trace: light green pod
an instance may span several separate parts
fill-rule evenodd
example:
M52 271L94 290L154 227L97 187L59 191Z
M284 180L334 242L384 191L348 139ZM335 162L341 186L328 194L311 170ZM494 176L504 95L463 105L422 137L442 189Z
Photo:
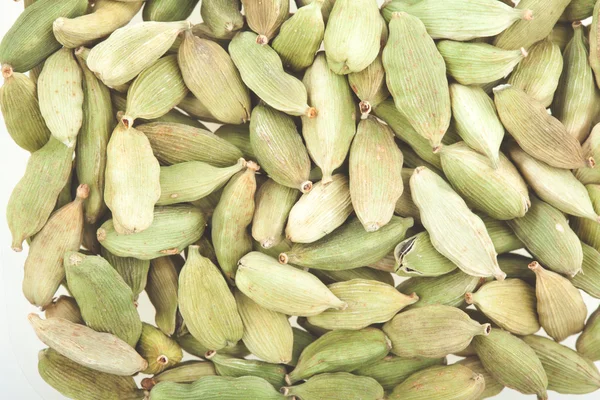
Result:
M183 335L176 337L177 342L179 343L183 350L197 357L203 358L209 349L208 349L197 340L190 334L187 333ZM241 340L235 344L219 350L220 353L230 355L234 357L243 358L249 356L250 352L243 343Z
M595 0L575 0L570 2L559 20L564 21L578 21L583 20L593 15L593 9L596 2Z
M597 222L577 217L575 217L570 219L570 225L583 243L588 244L600 252L600 226ZM598 185L586 185L587 190L595 211L600 211L600 191Z
M216 38L231 38L237 31L243 27L244 23L244 18L240 12L241 7L240 0L217 0L213 1L201 2L200 11L201 16L204 23L211 32Z
M335 2L329 16L324 36L324 46L329 67L335 74L347 74L353 72L358 72L368 67L379 54L382 28L381 27L382 22L376 0L340 0Z
M64 264L68 286L70 291L80 308L83 319L89 327L97 331L111 333L126 342L131 346L135 346L141 334L142 326L139 315L135 306L133 294L130 288L113 267L104 258L97 256L86 256L80 253L72 252L66 252L64 259Z
M570 278L572 284L594 298L600 298L600 253L594 248L582 242L583 258L582 272Z
M528 48L533 44L547 37L551 32L561 15L569 4L571 0L523 0L514 8L523 10L527 9L532 11L533 16L533 20L524 20L518 21L496 37L494 44L501 48L514 50L522 47Z
M327 310L317 315L308 317L308 322L313 325L330 330L340 329L359 330L373 324L387 322L402 309L417 302L419 298L415 294L405 295L396 290L392 285L370 280L357 279L335 283L328 286L332 293L341 300L347 303L348 307L342 310Z
M205 376L190 384L185 383L163 382L156 385L150 393L150 400L192 400L200 398L204 400L237 400L241 398L245 398L267 400L283 400L284 396L277 391L271 384L261 378L250 376L246 376L237 378L214 376Z
M91 50L88 59L88 66L107 86L112 87L118 86L128 82L166 53L177 37L182 31L191 27L189 21L169 22L157 22L149 21L123 27L116 30L105 40Z
M171 336L175 332L178 304L177 294L178 290L178 278L179 272L183 266L184 261L180 255L174 255L173 256L161 257L154 259L150 262L150 268L147 277L147 283L145 289L149 299L156 311L155 320L156 326L165 334Z
M228 167L236 163L242 156L242 152L234 145L207 130L178 123L156 122L137 126L136 128L147 136L156 157L163 165L169 165L192 161L201 161L217 167Z
M214 131L215 135L225 140L240 150L241 150L243 159L256 161L257 159L250 142L249 133L249 124L242 125L222 125Z
M189 115L196 118L201 119L209 122L220 123L211 113L208 109L207 106L192 93L190 93L176 106L182 110Z
M189 0L177 1L175 2L171 0L149 0L145 2L142 16L145 21L179 21L187 19L191 15L199 0Z
M157 328L147 323L143 323L141 336L137 344L136 349L141 356L148 361L147 368L142 372L146 374L156 374L161 372L178 364L183 357L182 350L175 340L167 336Z
M72 195L73 189L76 189L77 185L77 176L73 177L74 168L73 168L67 182L61 191L56 201L54 211L58 210L69 203L74 199Z
M281 388L281 392L287 397L299 398L305 400L318 400L324 398L334 400L379 400L384 398L384 391L380 384L375 380L369 377L363 377L344 372L321 374L309 379L303 384Z
M312 183L309 179L311 163L307 150L298 131L293 118L266 105L258 105L252 111L249 132L250 143L257 160L269 177L281 185L300 190L303 194L312 190Z
M315 0L300 8L286 21L282 24L279 32L272 43L272 47L279 55L285 68L295 71L301 71L309 67L313 62L316 54L323 40L325 28L322 12L322 8L324 4L324 0Z
M66 146L52 136L46 145L32 154L28 161L24 175L13 190L7 204L6 213L6 219L12 235L12 250L21 252L23 241L40 231L48 219L53 209L59 194L67 182L71 173L74 148Z
M138 389L133 377L115 375L101 372L87 368L63 356L51 349L44 349L38 353L38 371L43 380L66 397L84 400L140 400L144 398L144 391Z
M87 185L78 186L76 199L52 214L44 226L33 238L29 247L29 252L24 264L23 293L29 302L40 307L44 307L52 302L53 297L65 277L63 262L65 251L78 251L82 241L84 219L83 214L83 204L89 193Z
M584 153L596 159L600 159L600 125L596 125L591 132L583 145L583 149ZM579 168L573 172L578 180L585 184L600 184L600 168Z
M329 67L324 52L319 52L316 57L314 62L304 75L303 83L307 87L309 102L319 111L316 116L302 116L302 134L305 140L308 151L316 165L321 168L323 175L323 183L329 183L334 170L341 166L346 158L356 131L356 107L346 77L335 74Z
M245 160L241 159L234 165L222 169L200 161L190 161L169 166L164 166L160 168L160 176L161 194L156 205L167 205L190 202L201 199L222 188L229 180L233 176L245 168L247 164Z
M46 306L43 310L46 318L59 318L80 324L85 324L82 318L80 310L74 298L69 296L62 295L57 298L53 299L52 303Z
M122 257L116 256L104 248L101 248L101 254L119 274L131 289L136 300L147 285L147 280L150 263L148 260L142 260L131 257Z
M335 0L324 0L321 9L324 21L327 22L329 15L330 14L332 9L335 2ZM296 3L299 10L302 7L312 3L314 1L312 0L295 0Z
M386 85L385 72L380 54L368 67L361 71L348 74L348 80L351 88L356 95L361 101L359 107L363 120L370 114L371 111L390 96L389 92Z
M232 294L218 268L208 259L200 255L198 246L189 246L188 257L179 277L179 285L178 294L180 311L191 334L206 347L216 350L233 345L242 338L243 330L243 325Z
M329 308L343 309L348 305L339 299L321 282L313 275L308 272L291 266L281 265L273 258L258 252L250 252L239 260L235 283L239 290L259 305L267 309L289 315L309 316L316 315Z
M584 330L577 340L576 344L576 348L579 353L585 357L593 361L596 361L600 360L600 311L596 310L588 319Z
M231 58L223 48L214 42L194 36L191 32L186 31L178 53L178 60L185 83L193 94L205 105L209 113L220 122L232 124L238 124L245 123L250 117L251 106L249 92Z
M548 379L541 362L533 349L522 340L501 329L493 329L489 336L477 336L473 341L475 351L485 369L500 383L505 386L516 390L524 394L537 394L539 399L548 399L547 391Z
M458 266L439 253L432 245L429 233L425 231L417 234L399 243L394 250L394 255L396 262L396 271L400 271L407 276L411 276L434 277L444 275L456 269Z
M262 361L241 359L221 354L213 350L206 352L205 358L213 362L217 374L221 376L233 377L254 376L259 377L265 380L275 387L282 387L285 383L286 368L283 365L271 364Z
M297 365L297 362L302 352L308 345L316 340L316 337L310 333L295 327L293 327L293 343L292 358L288 365L293 366Z
M315 269L310 271L313 274L319 278L324 283L328 285L340 282L344 282L356 279L375 281L390 285L394 285L394 279L390 272L367 267L361 267L352 269L336 271L318 270Z
M186 383L191 383L205 376L212 376L217 375L213 363L205 361L193 361L189 361L183 362L174 367L155 375L151 378L145 378L141 381L141 385L144 390L150 390L157 384L163 382Z
M40 0L28 7L20 15L12 26L5 34L0 45L0 63L10 65L14 71L24 73L39 65L53 53L60 49L61 45L56 39L52 30L52 24L59 17L71 18L85 14L89 3L85 0L72 0L62 1L58 4L53 0Z
M332 181L326 184L323 180L317 183L310 192L304 194L294 205L290 210L285 232L286 238L295 243L312 243L324 237L343 225L353 211L349 186L347 177L340 174L332 175Z
M397 243L403 239L408 229L413 226L413 218L402 218L393 216L390 222L376 232L366 232L358 219L352 219L334 232L315 242L306 244L300 243L294 244L291 250L280 254L279 261L283 264L291 264L311 268L329 270L340 270L356 268L379 261L393 250ZM369 248L370 252L365 252L363 248Z
M570 276L574 276L581 271L583 257L580 240L572 229L563 213L534 196L531 196L531 207L525 216L507 222L531 254L542 264L556 272Z
M485 388L485 383L483 375L479 374L460 364L448 366L433 366L418 372L412 375L402 383L394 388L388 399L393 400L478 400L483 393Z
M401 172L402 177L403 189L402 194L396 203L394 208L394 212L400 216L405 217L411 217L416 221L420 221L420 215L418 207L413 202L410 190L410 178L415 170L411 168L403 168Z
M270 0L266 1L246 0L241 0L244 10L247 24L252 30L258 34L257 43L267 44L277 31L282 23L289 17L289 1L285 0Z
M330 372L350 372L369 363L373 363L385 357L389 352L391 346L387 337L381 330L374 328L367 328L359 331L339 330L329 332L322 336L306 347L302 353L294 370L286 376L286 383L290 385L304 379L307 379L315 375Z
M306 89L300 81L285 72L279 55L269 45L259 43L259 37L252 32L242 32L234 37L229 46L229 50L232 60L239 71L242 79L246 86L271 107L291 115L306 115L313 118L317 113L317 109L308 106Z
M480 212L479 216L484 223L496 250L498 254L506 253L523 248L523 244L505 221L500 221L492 218Z
M223 189L216 191L205 197L191 203L192 204L200 209L205 214L208 219L210 219L219 201L223 191Z
M468 368L474 372L483 376L485 383L485 388L483 392L477 399L478 400L489 398L493 397L499 394L505 387L497 381L484 367L480 360L475 356L470 356L460 361L457 363Z
M548 377L548 389L559 393L568 394L585 394L594 392L600 388L600 373L592 361L586 358L575 351L552 340L542 337L533 335L523 337L523 341L529 345L536 353L541 362Z
M433 41L427 34L425 26L419 19L403 12L394 13L390 22L390 38L382 53L382 61L387 73L386 78L387 86L394 99L396 107L406 118L410 125L422 136L427 139L434 153L440 148L442 139L449 127L451 115L451 105L445 63ZM413 53L412 49L421 50Z
M160 164L153 154L151 145L145 134L129 125L127 120L122 119L113 132L108 143L105 179L104 201L111 211L115 229L120 234L126 235L144 231L153 223L154 206L160 197L161 192L160 181Z
M297 317L297 322L300 327L304 329L312 335L316 337L320 337L329 332L331 332L329 330L319 327L313 325L309 323L307 317Z
M35 82L24 74L14 72L10 66L6 65L2 67L2 74L4 79L4 83L0 90L0 107L5 123L6 129L15 143L22 148L30 152L34 152L44 146L48 141L51 134L41 113L37 96L37 88Z
M97 230L97 237L101 245L114 254L121 257L132 257L144 260L149 260L167 255L179 254L189 245L198 240L203 234L206 224L206 217L201 210L191 205L176 205L165 207L157 207L154 211L154 217L152 225L144 231L133 235L121 235L116 232L112 218L105 223Z
M508 253L506 254L501 254L498 258L499 264L504 272L507 273L507 279L517 278L527 283L531 286L535 286L535 274L527 266L534 260L530 257L512 253Z
M47 59L37 82L40 111L52 135L68 147L73 147L83 122L83 108L82 72L75 58L71 49L63 48L55 53Z
M553 28L551 32L548 37L549 40L556 44L560 48L561 52L565 50L564 49L573 36L574 33L572 27L572 23L562 23L559 21Z
M138 12L144 3L141 1L124 1L102 0L95 3L92 13L71 18L62 16L55 19L52 25L52 29L55 37L62 45L68 48L75 48L86 45L92 46L95 42L108 36L117 29L127 25Z
M497 110L503 125L524 151L537 159L557 168L572 169L583 167L587 165L593 165L593 160L587 159L578 140L567 132L563 124L557 119L549 114L543 105L520 89L509 85L500 85L494 89L494 97Z

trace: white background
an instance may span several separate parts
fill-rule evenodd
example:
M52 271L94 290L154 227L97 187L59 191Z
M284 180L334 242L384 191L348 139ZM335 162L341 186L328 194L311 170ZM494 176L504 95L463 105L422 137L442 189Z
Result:
M7 132L2 118L0 115L0 358L0 399L26 400L59 400L65 398L46 384L39 376L37 370L37 352L45 347L37 338L28 324L26 317L29 312L39 312L36 308L30 305L21 293L22 272L26 253L14 253L10 248L11 240L5 217L6 205L12 189L24 173L29 153L14 144ZM6 0L1 0L0 5L0 38L3 36L22 11L23 3ZM142 319L149 322L153 322L153 311L144 293L140 297L140 308ZM599 393L581 396L563 395L550 392L551 400L574 399L591 400L600 398ZM506 388L496 399L518 399L533 398L533 396L525 396ZM584 294L590 313L598 307L598 301ZM190 19L194 22L200 22L199 10L197 8ZM575 340L575 336L562 343L573 347Z

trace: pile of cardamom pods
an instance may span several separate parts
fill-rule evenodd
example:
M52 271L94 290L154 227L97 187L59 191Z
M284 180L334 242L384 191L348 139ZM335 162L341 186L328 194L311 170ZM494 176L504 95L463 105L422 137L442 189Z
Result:
M285 0L201 0L201 24L187 22L200 0L25 0L26 8L0 43L3 78L0 101L7 129L17 145L32 153L24 175L12 192L6 212L15 252L28 243L23 282L24 296L46 314L27 317L46 349L39 353L39 374L65 397L80 400L279 400L477 400L495 396L506 387L547 400L549 391L581 395L600 389L600 308L590 318L581 291L600 299L600 166L600 70L600 1L581 0L469 0L392 0L379 7L377 0L297 0L297 11ZM143 290L156 310L154 322L142 322L136 306ZM576 351L560 343L578 333ZM141 9L144 22L129 23ZM184 351L195 358L182 362Z

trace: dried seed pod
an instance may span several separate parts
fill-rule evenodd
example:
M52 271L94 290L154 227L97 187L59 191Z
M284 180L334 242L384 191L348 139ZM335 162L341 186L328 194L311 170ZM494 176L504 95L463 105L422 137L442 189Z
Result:
M297 362L302 352L308 345L316 340L316 337L312 335L312 334L295 327L292 327L293 333L293 344L292 357L291 361L286 364L293 366L297 365Z
M321 5L321 10L323 17L324 20L327 21L332 9L335 2L335 0L324 0L322 6ZM295 0L296 3L298 8L300 8L307 5L312 3L314 1L312 0Z
M286 374L286 368L282 365L270 364L266 362L255 360L249 360L231 357L232 356L222 355L214 350L210 350L205 354L204 358L213 362L217 374L221 376L233 377L254 376L259 377L265 380L275 387L282 387L285 383L284 378Z
M184 264L182 257L178 255L161 257L151 260L145 289L149 299L156 311L155 322L158 328L164 333L169 336L173 335L175 331L178 306L177 291L178 293L178 274Z
M471 356L458 362L458 364L462 365L468 368L475 373L479 374L484 377L485 384L485 388L483 392L478 399L484 399L496 396L504 389L504 385L500 383L485 369L483 365L480 361L476 356Z
M417 234L399 243L394 250L394 254L396 262L396 271L400 271L408 276L434 277L444 275L456 269L458 266L439 253L432 245L429 233L425 231Z
M205 376L212 376L217 375L215 368L212 362L202 361L188 361L180 363L176 366L151 377L153 378L144 378L141 383L142 388L146 390L150 390L157 384L163 382L186 383L192 383Z
M222 125L214 131L215 135L225 140L242 151L242 157L247 160L251 160L256 161L257 159L250 142L249 133L249 124L242 125Z
M325 398L333 400L378 400L384 398L384 391L380 384L375 380L371 378L358 376L344 372L321 374L308 379L305 383L299 385L281 388L281 392L287 397L300 398L304 400L317 400Z
M394 208L394 212L399 215L403 217L411 217L416 221L420 221L420 213L418 208L413 202L410 190L410 178L414 172L414 169L410 168L402 168L401 174L402 176L403 189L402 194L396 203Z
M179 21L187 19L191 15L199 0L186 0L175 2L168 0L149 0L144 3L143 17L144 21Z
M572 284L594 298L600 298L600 253L594 248L582 242L583 258L583 262L582 271L570 279Z
M148 260L142 260L131 257L122 257L116 256L104 248L101 248L101 256L106 259L109 263L119 274L132 290L134 297L136 300L147 285L147 280L150 263Z
M183 350L197 357L204 357L208 349L197 340L190 334L188 333L183 335L176 337L177 342L179 343ZM240 358L246 357L250 355L250 351L245 346L241 340L233 345L219 350L220 354L225 354Z
M351 88L360 100L359 106L363 120L369 115L372 109L376 107L390 96L389 92L386 85L385 72L380 54L368 67L361 71L348 74L348 80Z
M576 344L577 351L585 357L593 361L597 361L600 360L600 311L596 310L588 319L583 333L578 338Z
M499 221L481 213L478 214L483 221L493 243L497 253L500 254L506 253L523 248L523 244L505 221Z
M158 374L165 370L178 364L181 360L183 356L182 350L175 340L167 336L162 332L153 326L143 322L141 335L136 347L137 352L148 361L147 367L142 373L149 374Z
M158 384L152 389L151 394L152 400L165 400L189 398L200 398L210 400L225 399L229 398L233 399L246 397L264 400L284 400L284 396L277 391L272 385L262 378L251 376L247 376L236 378L216 376L205 376L191 384L184 383L164 382Z
M593 10L592 18L592 22L589 29L590 31L589 40L590 50L589 59L589 63L594 73L595 78L597 86L600 86L600 51L599 47L600 39L600 25L599 21L600 17L600 5L597 1Z
M265 1L247 0L241 0L244 10L248 26L260 36L256 39L262 44L266 44L275 34L283 22L288 18L289 12L289 1L285 0L269 0Z
M62 295L57 298L53 299L53 301L43 309L46 318L59 318L80 324L85 324L82 318L80 309L73 297Z
M575 0L570 2L559 20L563 21L580 21L592 16L595 2L594 0Z
M331 332L329 330L319 327L313 325L309 323L307 317L298 317L297 320L298 325L315 337L320 337L329 332Z
M584 143L583 146L584 153L594 158L600 158L600 125L596 125L593 129ZM575 175L579 181L585 184L600 184L600 168L580 168L575 171Z
M241 7L240 0L212 0L214 1L201 2L200 12L203 22L216 38L222 38L231 37L237 31L243 27L244 23L244 18L240 12Z
M210 112L205 104L192 93L190 93L176 106L191 116L200 119L204 121L211 122L220 123ZM209 128L203 128L207 130Z
M328 285L336 283L349 281L355 279L375 281L394 286L394 281L390 272L375 269L367 267L360 267L352 269L336 271L318 270L311 270L311 273L318 277L322 282Z

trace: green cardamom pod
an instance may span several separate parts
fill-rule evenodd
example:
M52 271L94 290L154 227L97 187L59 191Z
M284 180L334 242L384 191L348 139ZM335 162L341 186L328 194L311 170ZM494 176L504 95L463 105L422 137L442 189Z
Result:
M310 344L316 340L316 337L310 333L295 327L292 327L293 333L293 341L292 360L286 364L292 366L296 366L299 358L303 350Z
M175 338L184 351L198 357L204 357L208 349L197 340L190 334L188 333ZM230 355L234 357L243 358L249 356L250 352L243 343L242 341L239 341L233 345L225 347L219 350L220 353Z
M594 248L582 242L583 260L582 271L570 279L572 284L594 298L600 298L600 252Z
M190 93L176 106L182 110L189 115L195 118L201 119L208 122L220 123L210 112L205 104L192 93ZM237 124L242 122L236 122Z
M310 271L313 275L317 276L321 281L327 285L339 282L346 282L355 279L375 281L390 285L394 285L394 281L390 272L375 269L367 267L354 268L354 269L334 271L322 270L317 270L315 269Z
M216 351L211 350L206 353L205 358L213 362L217 374L221 376L233 377L254 376L259 377L265 380L275 387L282 387L285 383L286 368L282 365L270 364L266 362L255 360L249 360L231 357L232 356L222 355Z
M222 125L214 131L215 135L223 139L234 146L242 152L242 157L247 160L252 160L256 162L257 158L251 145L249 134L249 124L244 124L242 125Z
M583 20L593 15L593 9L596 2L595 0L572 0L569 4L562 15L560 19L562 21L578 21Z
M141 383L142 388L146 390L150 390L157 384L163 382L186 383L191 383L205 376L212 376L217 375L213 363L208 361L186 361L179 364L150 378L144 378Z
M399 243L394 250L394 254L396 262L396 270L400 271L408 276L434 277L447 274L455 270L458 266L452 262L437 251L432 245L429 233L425 231L417 234Z
M186 0L174 2L170 0L149 0L144 3L143 17L144 21L179 21L187 19L191 15L199 0Z
M496 396L504 389L504 385L498 382L484 367L480 360L475 356L470 356L458 362L458 364L462 365L468 368L474 372L483 376L485 383L485 388L483 392L477 399L484 399Z
M162 382L156 385L151 391L149 400L168 400L191 399L216 400L236 400L242 398L269 400L281 400L286 399L272 385L262 378L251 376L246 376L237 378L216 376L205 376L190 384L186 383Z
M184 261L182 257L178 255L161 257L151 260L145 289L149 299L156 311L155 320L156 326L165 334L171 336L175 332L178 307L178 301L177 297L179 272L184 265Z
M321 7L321 11L325 22L327 21L330 13L335 3L335 0L323 0L323 3ZM296 3L298 8L305 6L312 3L315 0L295 0L295 4ZM316 0L319 1L321 0Z
M590 50L589 59L589 63L594 73L597 87L600 85L600 51L599 47L600 39L600 26L599 22L600 16L600 3L596 2L593 11L592 18L592 22L589 29L590 32L589 37L589 52Z
M402 194L396 203L394 208L394 212L398 215L404 217L411 217L416 221L420 221L420 213L418 207L414 204L410 190L410 178L414 172L414 169L410 168L402 168L401 174L402 176L403 189Z
M244 23L244 18L240 11L241 7L240 0L215 0L211 1L201 2L200 11L201 16L208 29L217 38L231 38L235 33L243 27Z
M507 278L517 278L527 283L534 288L535 285L535 273L528 268L528 265L534 260L530 257L512 253L498 255L498 260L502 270L507 273Z
M384 398L384 391L380 384L375 380L369 377L359 376L344 372L322 374L312 377L305 382L299 385L281 388L281 392L287 397L299 398L305 400L318 400L324 398L334 400L380 400Z
M505 221L500 221L492 218L484 214L480 213L479 216L483 221L493 243L497 253L500 254L506 253L523 248L523 244Z
M370 114L371 111L390 96L389 92L386 85L385 72L380 53L375 60L366 68L362 71L350 73L348 79L350 86L353 91L360 100L359 107L363 120Z
M600 159L600 125L596 125L593 129L584 143L583 146L584 153L594 158ZM585 184L600 184L600 168L580 168L575 171L575 175L579 181Z
M290 211L300 196L300 192L291 188L281 185L270 178L266 183L262 184L256 193L255 200L256 204L252 224L252 237L259 242L262 248L268 249L278 245L284 238L284 230Z
M241 0L244 9L247 25L260 36L256 39L262 44L267 44L277 31L282 23L289 17L289 0L269 0L265 1L249 0Z
M562 23L559 21L553 28L547 39L559 46L561 52L564 51L566 46L573 36L574 34L571 23ZM592 50L590 48L590 53Z
M116 256L104 248L101 248L101 254L119 274L132 290L134 297L136 300L147 285L147 280L150 263L148 260L142 260L131 257L122 257Z
M57 298L53 299L53 301L43 309L46 318L59 318L74 322L72 323L84 324L79 307L73 297L62 295Z
M587 321L585 328L581 335L578 338L576 344L577 351L582 355L593 361L596 361L600 360L600 308L591 315Z
M147 368L142 372L146 374L156 374L176 365L180 362L183 356L182 350L175 340L167 336L157 328L147 323L143 323L141 336L137 344L136 349L141 356L148 362Z

